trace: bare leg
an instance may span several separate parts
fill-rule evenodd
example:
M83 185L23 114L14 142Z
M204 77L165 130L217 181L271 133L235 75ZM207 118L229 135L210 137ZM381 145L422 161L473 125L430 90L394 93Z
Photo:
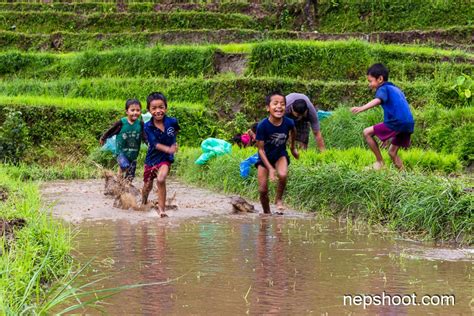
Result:
M278 161L276 163L276 168L278 176L278 183L275 202L278 210L284 210L283 201L283 194L286 186L288 169L288 162L286 157L280 157Z
M271 213L270 209L268 193L268 177L269 173L267 169L259 164L258 169L258 176L257 174L258 182L258 188L260 196L260 199L263 210L265 214L269 214Z
M395 145L391 144L388 153L394 164L399 170L403 170L404 168L403 163L399 156L398 155L398 151L400 147L400 146Z
M373 126L364 129L363 134L370 149L372 150L376 157L376 162L374 165L375 170L376 169L381 169L384 165L383 157L382 156L379 147L377 143L373 138L374 134L374 130Z
M169 166L167 165L163 165L159 168L157 178L158 201L159 215L162 217L167 217L166 212L165 214L166 196L166 180L169 170Z
M149 194L151 191L153 187L153 180L149 180L148 182L145 182L142 190L142 205L146 205L148 202L148 198Z

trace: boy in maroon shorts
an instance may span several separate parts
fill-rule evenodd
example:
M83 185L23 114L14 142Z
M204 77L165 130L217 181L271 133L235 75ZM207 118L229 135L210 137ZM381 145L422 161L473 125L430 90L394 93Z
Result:
M168 175L170 167L174 160L174 155L177 149L176 137L179 130L180 129L176 118L166 116L167 108L167 101L164 95L158 92L153 92L147 98L147 108L153 117L144 126L144 130L147 136L148 142L148 149L145 161L144 174L144 186L142 190L142 204L147 204L148 200L148 196L153 187L153 180L157 178L158 210L160 217L168 217L165 212L166 190L166 179Z
M378 145L372 136L376 136L386 145L390 139L392 139L389 151L389 155L397 169L403 169L403 164L398 154L399 147L409 148L410 144L410 138L414 128L414 120L407 101L402 91L390 82L388 82L388 70L383 64L374 64L367 70L367 78L371 89L376 91L374 99L363 106L351 108L352 113L356 114L376 106L382 105L384 112L384 122L364 129L363 133L370 148L374 153L376 157L376 161L372 167L376 170L383 168L384 162Z

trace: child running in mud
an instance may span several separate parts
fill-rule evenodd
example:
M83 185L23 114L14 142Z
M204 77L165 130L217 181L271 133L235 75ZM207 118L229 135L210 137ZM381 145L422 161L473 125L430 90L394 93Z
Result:
M375 90L375 98L364 106L351 108L352 113L356 114L376 106L382 105L384 112L384 122L375 125L364 129L363 134L370 148L375 155L376 161L373 166L373 169L378 170L384 167L384 162L378 145L373 136L377 136L383 143L384 148L392 138L388 153L394 164L399 170L403 169L403 165L402 161L398 155L398 151L400 147L408 148L410 145L410 137L414 130L414 120L407 101L402 91L388 80L389 71L383 64L374 64L367 70L367 77L370 89Z
M241 148L245 148L254 145L256 140L256 130L258 123L254 123L245 133L241 134L237 134L233 137L232 141L236 144Z
M283 195L286 185L288 170L288 166L290 162L286 147L288 139L290 137L290 146L292 155L297 159L300 157L295 146L295 137L296 131L294 122L292 119L285 117L285 96L278 92L274 92L266 97L266 108L269 113L269 117L260 121L257 127L256 136L259 158L255 165L258 171L258 179L260 199L264 213L271 214L269 203L268 190L268 177L272 181L278 181L276 196L275 202L278 210L275 214L283 215Z
M160 217L168 217L165 212L166 194L166 180L170 167L174 160L174 155L177 150L176 136L180 128L177 119L166 116L167 108L167 101L164 95L158 92L152 92L147 98L147 110L151 113L152 117L144 126L145 133L149 144L145 161L144 174L144 186L142 192L142 205L148 204L148 196L153 187L153 180L157 177L158 210Z
M125 104L126 116L117 121L112 127L103 134L99 141L101 145L104 145L105 141L114 135L116 135L116 146L117 160L119 167L119 177L122 177L131 182L135 178L136 165L141 143L142 140L146 142L146 136L144 132L144 122L140 119L141 111L141 104L139 100L135 99L128 99Z

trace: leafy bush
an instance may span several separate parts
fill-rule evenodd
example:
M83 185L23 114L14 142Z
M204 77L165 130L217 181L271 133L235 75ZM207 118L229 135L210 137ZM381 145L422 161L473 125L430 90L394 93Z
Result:
M5 119L1 125L0 134L0 161L14 163L18 163L22 158L24 153L30 144L30 140L28 127L23 118L22 112L13 110L7 111Z

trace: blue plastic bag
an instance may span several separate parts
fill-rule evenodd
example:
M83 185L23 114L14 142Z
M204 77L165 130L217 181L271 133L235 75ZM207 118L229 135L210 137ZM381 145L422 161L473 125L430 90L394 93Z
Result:
M203 152L199 158L194 162L199 165L203 165L207 163L207 161L213 157L231 153L232 148L231 144L223 140L215 138L206 138L201 144L201 148Z
M111 154L117 155L116 150L116 135L113 136L107 139L105 143L101 148L102 151L109 151L113 153Z
M150 112L148 112L146 113L141 115L142 118L144 123L148 122L151 118L152 116Z
M326 111L318 110L317 114L318 116L318 120L320 121L332 115L332 112L328 111Z
M240 174L242 178L246 178L248 177L252 166L258 161L259 157L258 153L256 153L240 163Z

